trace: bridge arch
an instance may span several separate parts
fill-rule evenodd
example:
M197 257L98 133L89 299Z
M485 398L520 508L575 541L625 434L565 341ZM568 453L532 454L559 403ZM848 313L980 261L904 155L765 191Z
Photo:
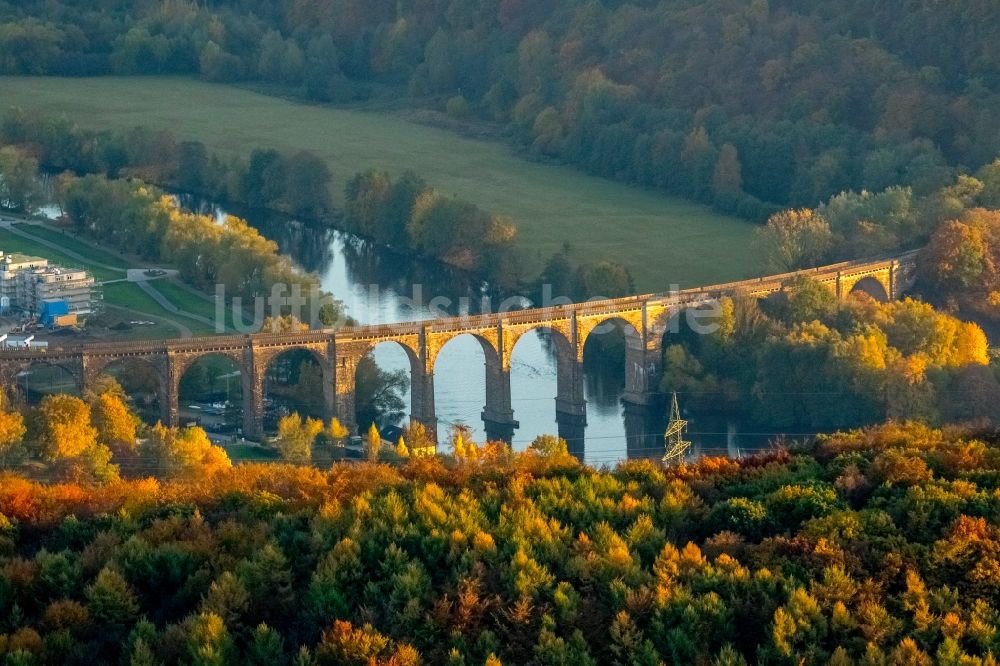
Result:
M193 353L185 353L171 354L169 358L171 373L176 377L178 381L195 365L209 359L222 357L230 360L235 365L242 368L245 358L243 349L218 349L208 351Z
M29 405L36 405L47 395L64 393L77 396L81 395L84 388L82 374L78 369L59 362L52 362L44 360L38 360L21 364L15 376L15 384L25 403Z
M517 345L528 333L534 333L552 345L557 362L569 364L577 360L577 351L571 340L571 334L559 324L537 323L529 326L505 327L504 336L504 354L502 359L504 368L510 370L510 362Z
M866 276L857 281L852 287L849 293L853 295L861 293L866 294L875 300L884 304L889 302L889 295L887 289L882 281L872 276Z
M434 384L434 403L437 409L438 419L448 425L466 426L477 440L510 438L512 433L498 435L494 424L502 423L506 426L512 426L509 378L503 370L501 357L493 342L475 331L450 335L437 349L432 370L436 377ZM483 370L476 372L476 365L463 360L482 353Z
M460 338L467 339L472 337L481 347L486 364L500 365L501 361L499 353L494 343L478 331L471 331L459 331L451 332L446 336L434 335L434 344L428 346L434 348L432 353L429 349L428 358L428 372L434 373L439 359L443 350L450 344Z
M580 360L582 360L583 351L587 341L593 335L601 336L618 328L627 336L633 336L641 343L645 326L642 310L629 310L629 311L595 314L577 314L577 334L579 342L579 348Z
M539 340L553 352L557 371L557 392L559 396L568 400L574 398L574 383L577 379L575 372L581 360L577 349L565 332L556 326L541 324L521 333L510 343L509 352L511 359L518 345L529 331L535 333Z
M394 423L378 422L387 415L378 413L378 405L368 405L369 397L365 395L364 374L375 371L393 373L403 371L406 376L406 387L400 386L404 415L407 401L409 402L410 418L416 418L425 413L423 370L420 358L412 347L398 340L389 340L374 343L363 355L354 370L354 379L356 390L354 409L359 432L364 433L373 422L381 428L386 425L396 425L397 418L388 419Z
M530 421L541 422L552 419L556 426L543 432L522 432L523 438L516 443L522 448L536 435L558 433L566 439L574 451L582 451L583 431L586 421L586 406L581 363L576 348L563 330L556 326L537 324L519 332L512 342L505 336L505 363L511 387L511 409L514 417L521 415ZM550 379L555 374L555 391ZM555 397L554 414L550 400ZM535 332L531 337L527 332Z
M263 381L261 388L262 401L264 408L263 425L266 432L277 432L278 419L295 411L302 416L326 420L329 416L324 396L326 383L333 381L326 369L326 356L308 347L292 347L281 350L262 361Z
M245 380L242 356L228 351L212 351L187 357L177 363L172 369L176 378L177 414L179 425L198 424L210 431L221 432L235 432L244 426L244 390Z
M273 349L269 349L266 353L260 349L254 349L254 357L256 361L266 367L270 367L278 360L291 354L314 362L321 367L327 362L327 355L313 347L307 346L294 345Z
M89 389L102 376L111 377L120 385L127 396L131 399L133 408L141 419L148 424L166 420L166 378L162 367L151 359L135 356L108 359L98 366L89 363L87 385Z
M623 378L625 395L637 395L646 392L649 374L655 371L647 367L645 344L641 330L636 323L628 318L617 316L608 316L593 326L581 341L580 359L585 361L589 344L592 351L595 345L611 343L612 348L620 339L622 346L620 354L624 372ZM617 349L611 348L606 350L607 353L618 353Z

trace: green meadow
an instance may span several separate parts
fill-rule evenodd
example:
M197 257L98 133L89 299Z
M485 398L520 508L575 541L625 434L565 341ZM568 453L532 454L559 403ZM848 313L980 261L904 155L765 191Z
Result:
M51 264L56 264L69 268L83 268L89 271L99 281L119 280L125 278L124 265L121 273L90 262L83 262L64 253L58 251L40 242L14 234L5 229L0 229L0 250L8 254L17 253L48 259ZM73 243L71 239L66 239L64 246L73 251L88 249L86 245L79 243ZM35 231L25 225L19 227L30 233Z
M89 78L0 77L0 106L17 106L42 113L64 114L89 128L128 128L139 125L171 130L180 139L199 140L224 155L247 155L254 147L271 147L284 151L310 149L326 160L332 173L335 200L340 200L345 182L356 172L376 166L397 174L411 168L441 191L459 196L489 210L511 216L519 225L521 242L534 268L568 241L582 259L610 259L630 267L640 291L666 290L674 283L690 287L760 274L760 260L750 247L753 223L717 213L701 205L584 174L572 168L538 163L520 157L505 143L464 137L449 131L411 122L392 112L307 105L238 88L175 77L111 77Z

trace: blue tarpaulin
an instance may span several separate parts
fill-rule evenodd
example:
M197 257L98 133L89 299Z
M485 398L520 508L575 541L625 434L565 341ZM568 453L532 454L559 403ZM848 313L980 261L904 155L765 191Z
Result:
M58 317L69 314L68 304L64 301L58 300L44 300L42 304L40 315L40 320L43 326L52 326Z

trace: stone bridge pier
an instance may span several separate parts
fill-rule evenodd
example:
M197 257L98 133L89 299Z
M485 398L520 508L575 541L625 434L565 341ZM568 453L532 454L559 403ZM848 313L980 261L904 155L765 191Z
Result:
M486 433L489 440L511 442L519 423L515 420L512 405L512 398L510 369L503 367L498 358L488 358L486 362L486 402L481 417L484 423Z
M419 326L405 325L371 327L371 334L336 337L334 344L334 366L332 388L334 395L334 412L352 435L369 424L357 424L357 370L363 358L374 351L376 346L383 343L391 343L399 346L406 354L410 367L410 421L422 423L429 438L436 442L438 437L434 393L433 359L429 358L425 332Z
M585 377L582 360L577 358L559 359L557 353L557 396L555 402L555 413L558 435L567 442L570 452L582 455L587 418L587 405L585 397Z
M434 380L434 374L421 367L417 373L411 376L411 403L410 418L411 422L418 422L423 425L428 436L433 442L438 442L438 422L435 409Z
M462 327L456 327L453 322L429 322L422 332L423 348L428 368L432 377L436 362L443 348L451 341L466 334L476 340L483 352L485 380L485 403L481 412L481 416L488 438L492 440L502 440L510 442L518 425L514 418L511 397L509 358L503 354L504 336L502 324L494 318L470 317ZM428 394L430 408L428 412L433 411L433 391Z
M321 371L323 392L321 417L327 422L336 415L334 356L334 343L332 338L324 339L308 335L301 337L291 349L288 345L290 336L273 335L253 340L244 349L239 363L243 396L243 410L244 432L257 439L264 434L265 397L268 369L279 357L291 351L307 351Z

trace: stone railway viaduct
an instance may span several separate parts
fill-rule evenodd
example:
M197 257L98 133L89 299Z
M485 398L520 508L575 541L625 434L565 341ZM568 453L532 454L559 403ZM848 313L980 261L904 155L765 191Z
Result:
M456 336L473 335L479 342L485 355L486 397L482 415L489 438L510 440L517 425L512 407L510 373L512 352L519 338L538 329L550 332L557 361L556 418L561 436L581 439L586 420L582 363L586 339L602 324L618 322L626 334L626 405L648 406L655 397L664 336L675 329L682 310L708 304L722 296L743 293L762 298L778 291L793 277L807 275L830 288L840 299L861 290L882 301L894 299L913 282L915 252L889 258L848 262L802 271L662 294L652 294L552 307L387 325L372 325L290 334L263 334L207 337L157 342L96 343L36 350L0 350L0 380L9 384L22 372L37 364L55 365L70 373L80 390L92 384L111 364L128 359L146 362L157 372L163 423L177 426L179 384L186 371L200 358L215 354L231 358L240 369L245 434L258 437L263 431L265 378L269 365L281 354L294 350L307 350L322 368L325 417L338 417L353 433L357 428L355 413L356 368L361 359L381 343L396 343L407 353L411 368L411 420L420 421L435 438L437 433L433 386L435 363L443 347Z

